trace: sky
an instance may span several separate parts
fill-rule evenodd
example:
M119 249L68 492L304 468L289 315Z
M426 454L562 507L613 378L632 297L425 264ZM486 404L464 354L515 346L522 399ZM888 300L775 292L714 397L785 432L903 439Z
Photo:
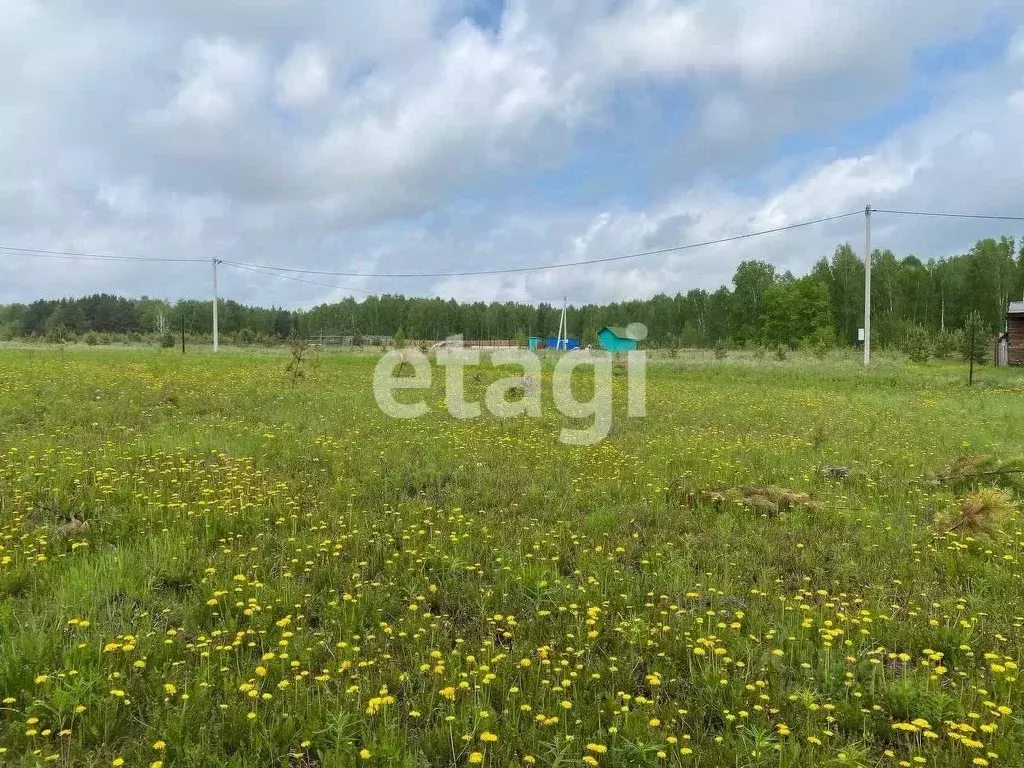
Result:
M172 299L211 296L211 259L347 273L463 272L599 259L724 237L872 207L1024 216L1024 5L1017 0L763 0L343 0L93 0L0 0L0 51L0 246L139 257L200 259L207 263L82 261L0 252L0 303L105 292ZM301 282L220 265L220 295L244 302L297 308L373 293L452 297L465 301L613 301L727 285L738 262L757 257L798 275L846 241L863 250L862 215L732 243L597 265L493 276L396 278L305 276ZM872 245L927 259L963 252L981 237L1024 234L1024 224L874 215Z

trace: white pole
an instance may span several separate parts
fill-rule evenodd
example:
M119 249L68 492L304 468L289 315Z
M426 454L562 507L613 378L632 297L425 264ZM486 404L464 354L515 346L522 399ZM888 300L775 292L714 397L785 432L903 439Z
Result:
M870 362L871 304L871 206L867 205L865 209L865 299L864 322L864 365L868 366Z
M218 298L217 275L217 270L218 260L214 257L212 261L213 275L213 303L212 307L213 311L213 351L217 352L219 348L218 310Z
M567 350L567 317L566 313L567 309L567 298L563 296L563 307L561 319L561 330L560 349Z

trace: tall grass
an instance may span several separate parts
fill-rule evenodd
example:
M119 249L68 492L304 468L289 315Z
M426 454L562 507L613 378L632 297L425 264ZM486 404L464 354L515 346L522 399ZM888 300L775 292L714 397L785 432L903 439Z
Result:
M885 361L866 373L851 359L678 356L650 363L647 419L627 419L622 401L609 439L594 448L565 447L556 440L562 419L547 402L542 420L455 420L444 409L439 375L423 420L396 422L381 416L372 399L372 356L327 354L309 375L296 382L281 354L222 354L93 349L4 351L0 363L0 761L5 765L147 766L564 765L640 766L1024 765L1018 673L1022 653L1020 475L995 473L948 478L959 457L986 455L986 466L1011 468L1024 450L1024 384L1014 371L985 371L979 388L966 389L959 366ZM487 368L466 389L477 396L499 373Z

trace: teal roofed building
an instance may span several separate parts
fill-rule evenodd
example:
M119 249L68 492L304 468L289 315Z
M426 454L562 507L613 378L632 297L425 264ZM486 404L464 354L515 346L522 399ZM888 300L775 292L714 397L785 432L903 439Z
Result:
M605 326L598 334L598 339L601 346L604 350L611 352L626 352L636 350L641 339L628 328Z

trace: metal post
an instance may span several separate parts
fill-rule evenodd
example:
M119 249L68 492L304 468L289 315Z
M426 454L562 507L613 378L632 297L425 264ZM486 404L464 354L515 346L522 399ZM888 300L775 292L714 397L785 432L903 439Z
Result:
M185 325L184 311L181 312L181 349L183 355L185 352Z
M217 352L219 348L218 310L217 266L219 262L215 257L212 261L213 267L213 310L212 314L213 322L213 351Z
M865 209L865 288L864 323L864 366L870 365L871 300L871 206L867 205Z

